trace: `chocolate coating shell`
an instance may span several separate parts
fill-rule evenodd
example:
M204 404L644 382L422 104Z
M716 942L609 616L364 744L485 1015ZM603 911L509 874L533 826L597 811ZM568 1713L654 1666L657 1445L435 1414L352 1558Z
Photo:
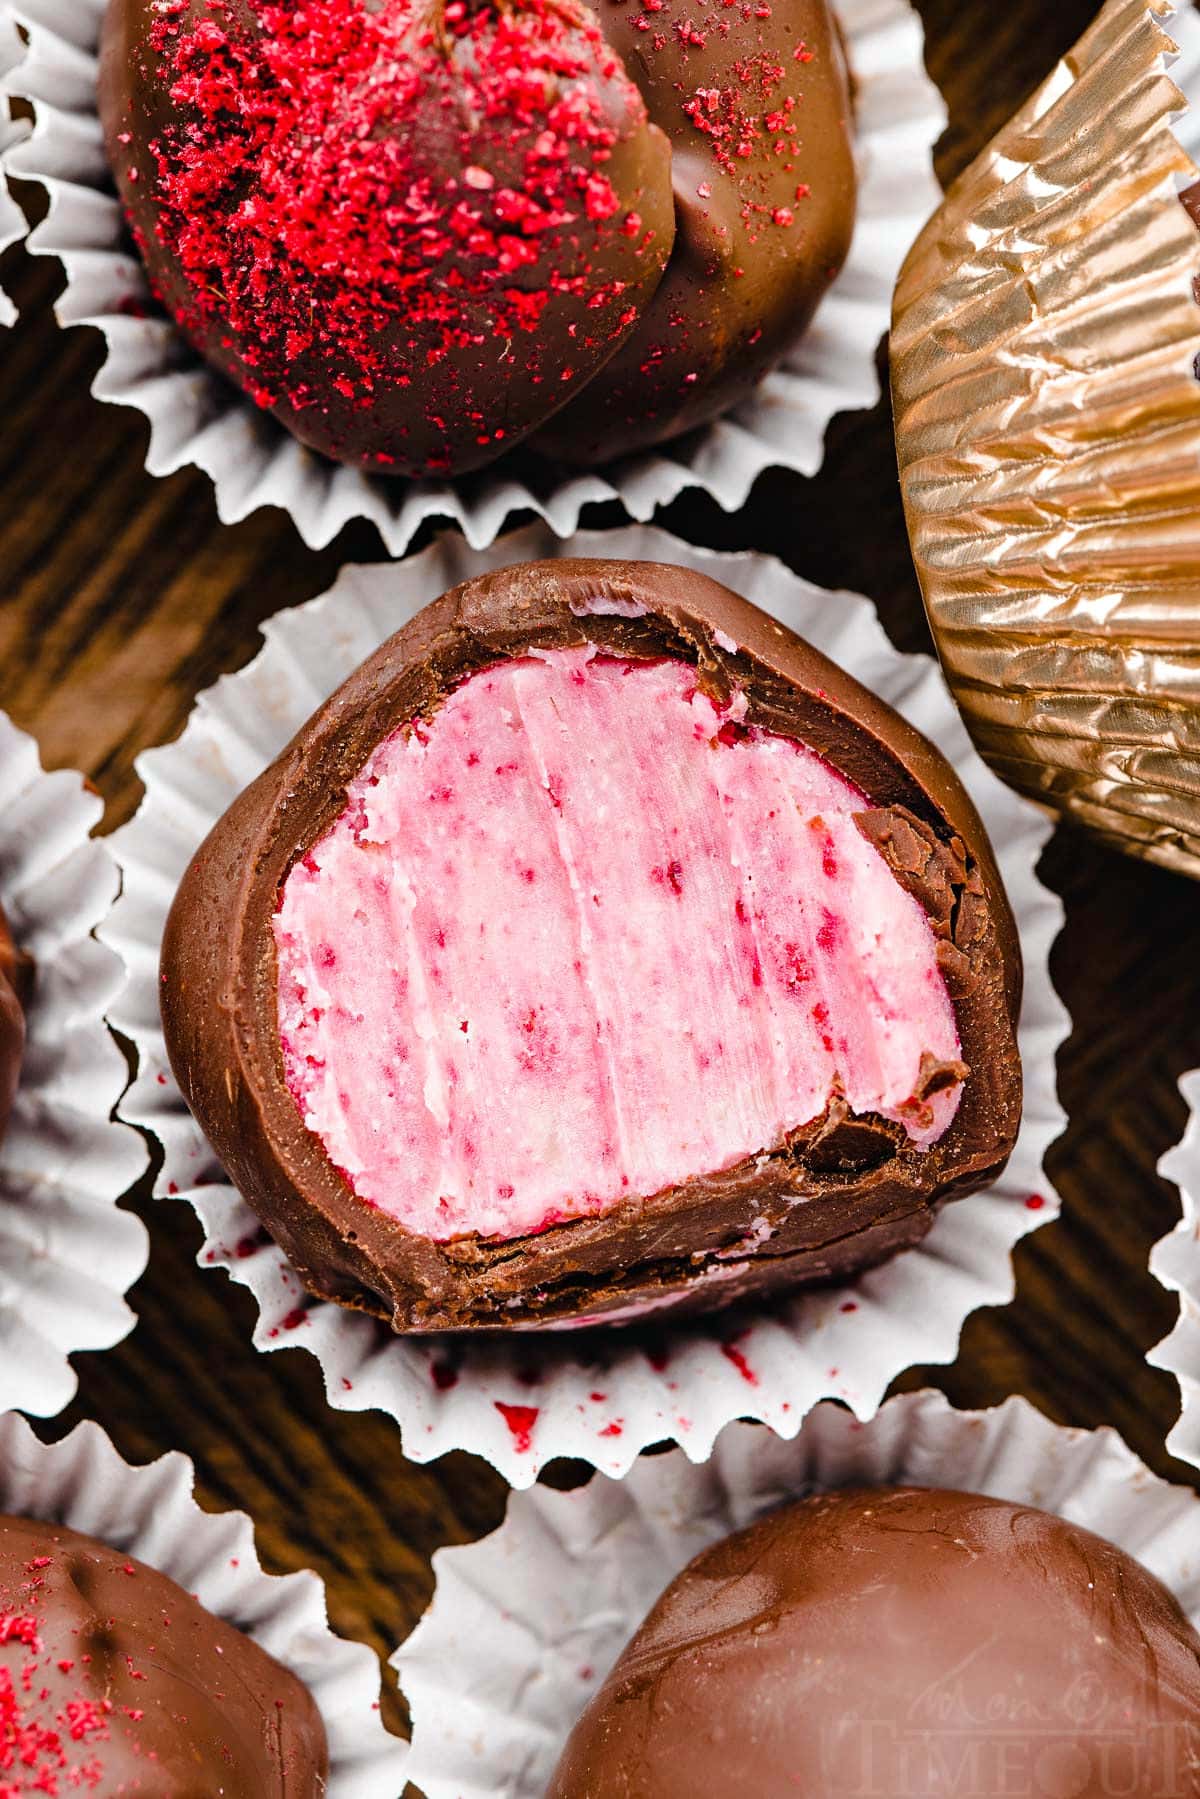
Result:
M1113 1794L1200 1794L1200 1640L1172 1595L1130 1556L1086 1530L1038 1510L970 1494L886 1488L822 1495L778 1513L705 1551L668 1587L572 1733L546 1799L695 1799L695 1795L753 1795L755 1799L956 1799L960 1796L1038 1795L1040 1799L1110 1799Z
M383 1316L399 1332L499 1328L589 1319L667 1297L683 1313L846 1276L920 1240L942 1202L986 1184L1000 1172L1015 1140L1021 1109L1021 1072L1015 1037L1022 969L1013 920L980 818L947 761L898 715L798 637L724 587L700 574L658 564L566 560L512 567L465 583L419 613L342 685L214 827L188 867L167 921L162 954L162 1012L166 1045L180 1087L224 1167L315 1294ZM931 1149L917 1150L901 1127L874 1116L854 1120L836 1097L813 1124L730 1169L502 1244L470 1235L439 1243L414 1234L355 1195L302 1120L284 1079L277 1018L277 966L271 922L287 872L339 816L347 784L384 736L430 714L467 673L530 650L591 644L630 660L677 657L696 665L701 688L726 701L735 682L748 702L747 722L806 743L871 798L858 823L930 914L969 1072L954 1123ZM752 1220L770 1225L762 1241L744 1243ZM643 616L585 611L594 602Z
M8 1745L16 1759L0 1762L0 1785L7 1791L57 1793L83 1791L97 1799L142 1795L150 1799L318 1799L326 1790L328 1756L324 1726L312 1697L294 1675L238 1629L215 1617L166 1575L59 1524L0 1517L0 1685L10 1685L13 1710L3 1709L0 1756ZM3 1769L17 1773L25 1783L9 1789Z
M495 459L541 423L614 352L660 279L674 234L669 148L580 0L556 0L546 10L577 73L548 84L536 111L523 121L488 122L463 94L465 76L478 70L472 47L447 32L443 0L363 5L368 14L393 13L405 22L402 44L372 72L361 93L398 87L394 116L359 123L352 75L314 100L324 142L377 137L386 129L403 148L398 167L381 160L364 200L360 168L334 164L308 220L296 220L302 201L265 188L260 145L243 154L232 109L204 125L156 42L155 33L218 28L243 47L264 42L260 0L189 0L170 20L148 0L109 0L102 45L100 107L110 163L154 290L197 349L309 447L342 462L389 474L463 473ZM569 140L565 161L612 186L618 207L613 216L589 218L574 195L556 211L567 220L529 237L498 214L498 196L528 190L527 166L556 98L586 92L613 145L599 157L583 136ZM422 194L421 210L396 227L393 244L435 233L443 248L426 256L411 294L386 267L372 271L368 252L382 208L405 204L406 192ZM232 240L229 266L188 271L182 249L196 216L267 208L275 219L256 242L248 232ZM225 131L237 169L183 201L166 197L158 157L182 172L203 142L214 165ZM331 236L327 265L314 272L309 244L291 254L285 236L307 223L319 241L323 218L340 221L357 210L363 223L347 245ZM457 219L469 209L496 238L538 248L534 261L510 269L495 248L479 254ZM337 333L353 303L378 310L349 353ZM513 291L540 307L533 329L514 327ZM395 73L404 62L423 71L415 99ZM443 309L419 316L410 295L442 297ZM235 284L248 299L235 321L227 296ZM520 11L499 7L495 18L518 17Z
M855 218L856 192L850 84L838 29L827 0L772 0L769 9L713 2L697 11L687 0L667 0L657 11L642 11L633 0L591 0L604 30L645 97L650 118L671 139L676 228L674 247L665 274L624 345L535 439L537 447L572 462L589 465L654 445L708 422L742 401L804 331L848 254Z
M25 1008L31 991L33 968L31 959L16 947L4 912L0 908L0 1141L5 1134L19 1082L26 1037Z

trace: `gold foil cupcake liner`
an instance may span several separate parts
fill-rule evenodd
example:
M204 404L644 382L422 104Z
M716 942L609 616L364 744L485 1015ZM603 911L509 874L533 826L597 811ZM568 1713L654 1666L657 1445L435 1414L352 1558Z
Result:
M1187 102L1166 70L1180 42L1180 70L1200 72L1200 17L1161 0L1109 0L1091 30L956 183L908 256L895 296L892 365L898 455L913 553L935 639L955 695L981 752L1010 784L1081 821L1124 850L1200 878L1200 382L1196 377L1200 319L1192 284L1200 273L1200 235L1177 195L1198 173L1178 131Z

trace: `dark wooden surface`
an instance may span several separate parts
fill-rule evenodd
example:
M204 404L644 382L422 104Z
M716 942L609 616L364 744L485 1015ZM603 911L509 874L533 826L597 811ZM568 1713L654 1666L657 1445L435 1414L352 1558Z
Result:
M22 323L0 345L0 704L39 738L47 763L83 768L105 796L110 827L129 817L139 800L133 757L180 732L197 691L254 654L263 618L323 591L344 561L380 559L382 548L370 528L349 528L325 554L307 552L286 518L268 511L231 530L218 524L208 481L192 472L156 482L142 470L145 430L137 415L94 403L87 390L100 356L91 333L59 333L50 315L59 271L12 252L1 272L22 303ZM1054 956L1054 975L1076 1025L1059 1067L1070 1127L1050 1158L1065 1214L1019 1250L1016 1304L974 1317L952 1367L913 1373L903 1384L933 1380L959 1405L987 1404L1021 1391L1056 1419L1087 1426L1110 1422L1154 1468L1174 1473L1162 1444L1178 1409L1174 1382L1146 1367L1143 1352L1170 1328L1176 1308L1146 1272L1149 1248L1177 1218L1177 1196L1155 1177L1155 1162L1183 1128L1177 1077L1200 1062L1200 890L1179 878L1133 864L1061 830L1043 858L1043 878L1066 899L1067 924ZM154 1238L149 1272L132 1294L140 1324L120 1349L79 1359L79 1400L42 1434L56 1437L82 1416L96 1418L134 1461L179 1447L195 1458L204 1503L250 1511L269 1567L314 1566L327 1580L334 1626L388 1653L417 1619L431 1591L430 1552L481 1535L501 1518L505 1488L486 1466L462 1454L419 1469L401 1459L395 1427L381 1417L337 1415L325 1405L317 1365L302 1351L260 1356L249 1347L253 1305L245 1292L194 1265L200 1230L187 1207L133 1198ZM811 579L872 595L897 643L916 648L928 641L902 524L886 406L836 422L820 478L766 477L737 517L687 498L662 516L669 529L713 546L770 549ZM928 28L930 68L950 100L953 121L939 160L949 179L1095 15L1093 0L918 0ZM584 522L617 522L604 510Z

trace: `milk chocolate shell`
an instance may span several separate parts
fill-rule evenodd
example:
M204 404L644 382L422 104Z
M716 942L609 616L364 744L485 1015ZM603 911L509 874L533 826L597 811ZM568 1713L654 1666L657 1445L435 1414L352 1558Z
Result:
M195 1599L162 1573L61 1525L3 1516L0 1520L0 1791L14 1795L86 1793L97 1799L217 1799L319 1799L326 1790L328 1756L324 1727L312 1697L294 1675L236 1628L206 1612Z
M99 103L116 184L155 292L195 347L308 446L373 473L457 475L492 461L566 407L626 344L627 353L583 413L570 415L547 448L585 460L659 439L715 414L749 388L800 332L847 253L855 196L846 74L827 0L685 4L681 1L571 0L324 0L316 10L255 0L108 0Z
M1110 1799L1114 1793L1200 1795L1200 1640L1171 1593L1130 1556L1089 1531L1030 1507L963 1493L888 1488L822 1495L774 1515L704 1552L670 1585L575 1728L546 1799L694 1799L694 1795L753 1795L755 1799L862 1799L866 1795L1038 1794L1048 1799Z
M31 991L33 970L31 959L16 948L4 911L0 908L0 1141L5 1133L18 1086L25 1045L25 1008Z
M161 991L166 1046L182 1090L227 1171L315 1293L378 1314L402 1332L595 1321L671 1300L684 1312L846 1276L920 1240L942 1202L985 1185L1002 1170L1019 1126L1022 1081L1014 1034L1022 979L1013 922L979 817L946 761L896 714L780 625L708 578L665 565L565 561L518 566L468 582L425 609L356 671L219 821L188 868L165 927Z

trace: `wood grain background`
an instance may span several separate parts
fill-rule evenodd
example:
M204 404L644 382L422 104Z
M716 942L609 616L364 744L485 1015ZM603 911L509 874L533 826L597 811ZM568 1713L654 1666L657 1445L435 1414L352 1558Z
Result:
M326 553L310 553L282 515L267 511L232 529L218 524L208 480L192 472L154 481L142 469L146 430L139 416L91 400L99 343L89 331L59 332L51 315L60 272L15 250L0 271L22 306L22 321L0 344L0 704L38 737L47 763L84 769L105 797L108 827L130 816L139 799L134 756L180 732L197 691L254 655L263 618L323 591L343 562L383 557L371 528L348 528ZM1155 1163L1184 1126L1177 1077L1200 1062L1200 892L1183 879L1134 864L1061 829L1043 857L1042 878L1066 900L1067 920L1052 966L1076 1029L1060 1060L1060 1090L1071 1124L1049 1162L1065 1215L1019 1249L1016 1303L972 1318L953 1366L912 1372L903 1386L934 1382L958 1405L983 1405L1021 1391L1056 1419L1086 1426L1111 1422L1154 1468L1187 1479L1162 1448L1178 1406L1174 1382L1146 1367L1143 1352L1172 1326L1176 1306L1146 1273L1149 1248L1177 1219L1178 1197L1155 1176ZM415 1622L430 1594L432 1550L481 1535L501 1518L505 1488L487 1466L460 1454L423 1469L405 1463L389 1420L330 1411L315 1362L300 1350L260 1357L250 1346L253 1305L246 1292L194 1266L200 1231L189 1208L133 1196L154 1237L149 1271L133 1293L139 1327L117 1351L79 1358L79 1399L41 1434L56 1438L83 1416L98 1420L133 1461L180 1447L196 1460L202 1502L251 1512L266 1565L282 1571L311 1565L327 1580L333 1625L388 1653ZM661 515L666 527L703 544L773 551L810 579L870 594L902 648L928 644L903 528L886 406L836 421L820 477L766 476L738 516L688 497ZM927 25L930 69L950 102L952 124L939 154L939 174L950 178L1066 50L1098 9L1094 0L916 0ZM587 525L617 523L616 509L592 509ZM399 1726L404 1710L389 1696L387 1716Z

